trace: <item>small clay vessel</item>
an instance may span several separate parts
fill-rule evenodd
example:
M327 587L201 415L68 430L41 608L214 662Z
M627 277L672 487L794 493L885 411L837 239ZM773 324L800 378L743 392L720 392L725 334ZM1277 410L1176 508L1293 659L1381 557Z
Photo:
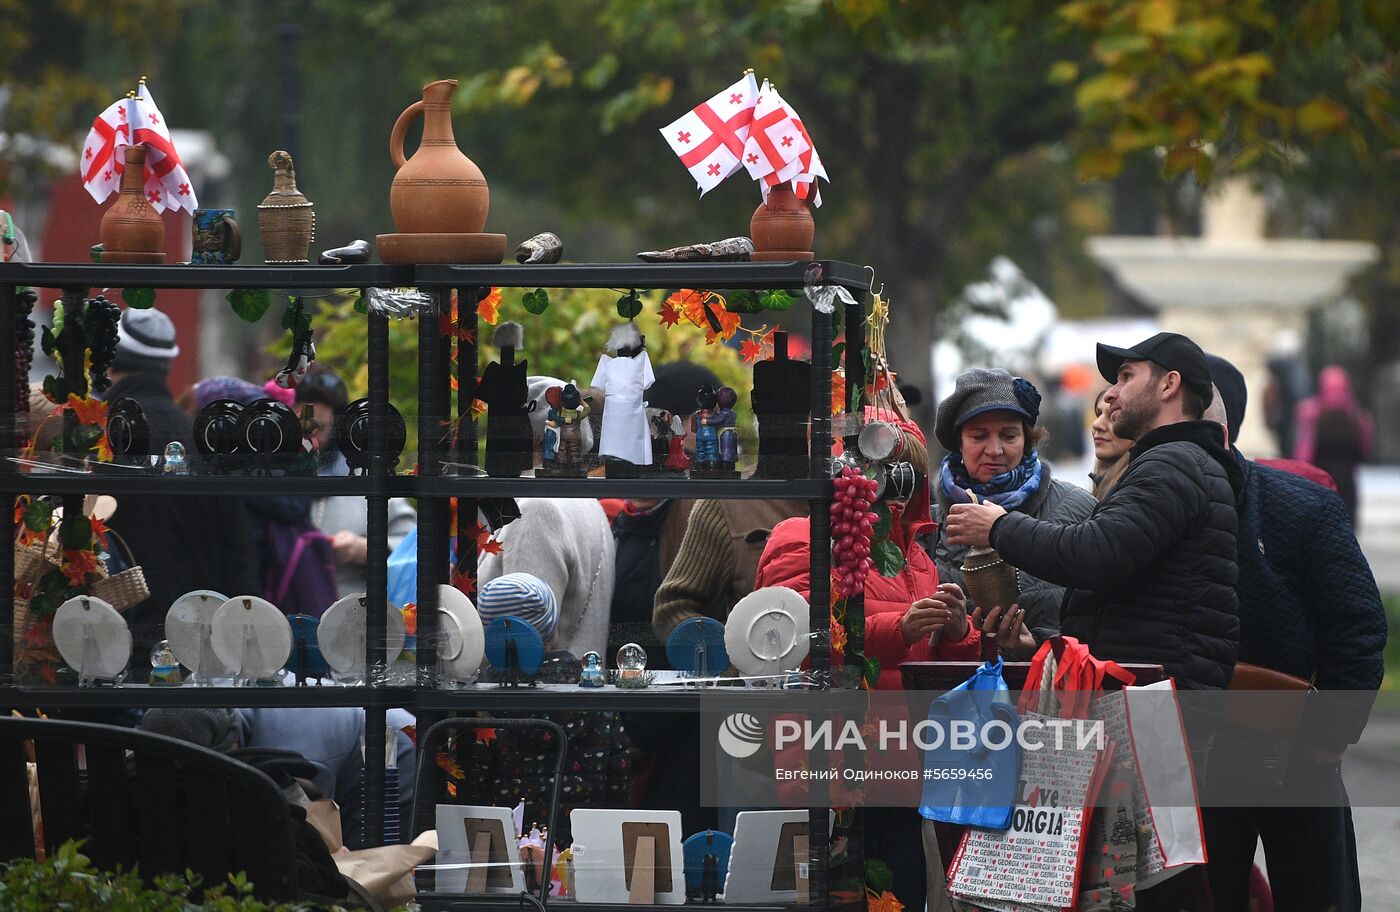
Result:
M314 239L315 217L313 204L297 189L292 157L285 151L279 150L269 156L268 165L274 172L274 187L258 207L260 232L265 254L265 262L269 264L307 264L309 248Z
M811 259L815 228L814 221L807 203L796 196L790 184L784 183L770 190L767 199L757 207L751 219L750 232L755 251L751 258L756 261L791 260Z
M965 556L961 569L967 591L977 606L987 610L999 607L1005 608L1015 603L1019 595L1019 583L1016 569L1004 561L998 552L991 548L973 548Z
M484 231L489 207L489 190L482 171L457 147L451 121L451 98L459 84L454 78L429 83L422 89L422 98L405 109L394 124L390 139L390 155L397 172L392 184L390 204L393 219L399 233L475 234ZM411 121L420 113L424 118L422 137L418 150L406 161L403 152L405 134Z
M160 214L154 210L144 193L144 166L146 151L145 146L133 145L124 149L124 168L118 197L102 217L99 230L103 263L130 263L153 264L164 263L165 226Z

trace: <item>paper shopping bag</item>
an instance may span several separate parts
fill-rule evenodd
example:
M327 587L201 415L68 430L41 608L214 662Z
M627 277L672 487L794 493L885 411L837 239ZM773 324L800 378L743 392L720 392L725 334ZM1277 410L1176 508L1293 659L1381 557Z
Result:
M1208 861L1191 757L1173 682L1169 679L1146 686L1124 688L1123 693L1129 741L1132 747L1143 809L1139 828L1138 889L1148 888L1192 865L1204 864Z
M1024 719L1041 727L1040 748L1022 750L1017 797L1010 828L1003 832L975 828L966 833L949 869L948 893L971 907L995 912L1057 910L1073 906L1077 896L1085 834L1104 769L1103 761L1109 744L1092 739L1082 744L1072 727L1059 739L1045 722L1058 721L1037 713L1026 713Z

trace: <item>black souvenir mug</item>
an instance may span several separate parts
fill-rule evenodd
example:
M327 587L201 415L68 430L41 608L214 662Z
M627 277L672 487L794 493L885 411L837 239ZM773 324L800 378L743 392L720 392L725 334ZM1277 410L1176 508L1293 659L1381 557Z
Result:
M191 263L197 265L228 265L237 261L241 254L241 237L235 217L236 209L195 209L192 221L192 242Z

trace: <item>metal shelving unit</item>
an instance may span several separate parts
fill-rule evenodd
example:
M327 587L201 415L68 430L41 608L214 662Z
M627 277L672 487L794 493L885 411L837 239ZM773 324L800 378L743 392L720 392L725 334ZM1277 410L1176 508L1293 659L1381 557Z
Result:
M821 676L830 672L830 540L831 372L812 371L811 454L808 477L787 480L581 479L496 478L442 474L445 462L474 462L478 432L470 408L477 380L476 310L460 306L461 328L472 332L458 344L458 374L450 376L452 340L440 334L437 319L419 320L418 475L393 476L382 439L388 413L388 338L386 317L367 316L371 467L369 475L349 478L226 476L154 477L108 469L88 475L29 474L8 460L0 461L0 512L11 517L18 493L57 494L76 510L79 496L91 492L138 495L249 494L359 495L368 500L367 657L371 667L384 661L388 498L394 496L418 497L418 687L176 688L153 687L73 688L0 687L0 707L361 706L366 708L366 833L375 842L382 832L382 795L386 707L411 705L420 715L420 731L450 712L580 710L695 712L713 691L660 686L641 691L550 685L516 688L484 686L460 690L435 690L438 585L449 583L449 567L439 556L448 553L452 499L463 516L474 517L479 499L503 497L635 497L801 499L811 505L811 629L815 636L808 665ZM477 301L493 287L672 289L677 288L802 290L810 281L845 286L859 302L844 311L847 339L844 361L849 389L863 384L865 270L844 262L787 263L344 266L112 266L73 264L0 264L0 338L14 338L14 297L17 286L54 287L76 301L93 288L356 288L416 286L430 294L442 313L454 290L461 301ZM811 810L811 909L830 908L827 809ZM419 898L428 909L519 909L518 900L506 897L427 897ZM833 317L812 311L812 364L832 364ZM12 680L12 584L0 612L0 680ZM13 345L0 345L0 414L15 413ZM475 579L475 538L463 535L457 542L459 559ZM13 580L13 549L0 547L0 580ZM0 426L0 452L15 453L15 428L7 423ZM743 694L757 707L782 698L781 690ZM727 905L737 912L780 909L782 905ZM445 431L456 418L465 430L458 438ZM560 901L558 907L601 908L596 905ZM454 414L451 380L459 385ZM854 598L847 611L864 610ZM857 635L847 650L862 648Z

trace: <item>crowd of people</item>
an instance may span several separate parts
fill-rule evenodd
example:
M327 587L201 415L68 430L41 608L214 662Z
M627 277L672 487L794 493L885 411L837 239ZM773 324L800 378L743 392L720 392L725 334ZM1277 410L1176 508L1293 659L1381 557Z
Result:
M1096 466L1088 479L1060 478L1041 454L1041 394L1031 382L996 368L968 370L938 407L933 436L946 455L931 459L923 429L900 415L878 413L902 432L918 483L907 498L890 503L891 539L905 558L897 576L869 575L865 585L865 651L880 661L879 689L901 688L899 663L919 659L977 659L989 638L1010 658L1027 659L1048 637L1073 635L1104 660L1161 665L1182 690L1228 688L1241 661L1308 679L1320 691L1375 692L1381 681L1387 624L1376 586L1353 532L1355 461L1366 454L1371 430L1342 373L1324 370L1317 397L1298 406L1297 461L1253 461L1234 446L1248 400L1240 372L1180 334L1161 333L1130 348L1098 347L1098 367L1106 384L1087 417ZM481 614L522 616L542 635L553 673L570 680L588 651L611 656L624 641L644 644L651 668L666 668L664 642L679 623L697 615L724 619L740 597L772 584L809 592L810 532L806 501L524 499L510 522L493 522L500 547L482 552L478 566ZM189 589L260 592L286 577L330 570L322 601L365 588L366 510L361 498L185 498L123 502L109 524L126 538L151 583L151 599L129 612L139 655L157 639L166 607ZM1219 910L1246 909L1256 840L1263 839L1277 909L1359 909L1357 853L1339 764L1366 724L1366 706L1320 703L1308 714L1289 775L1327 783L1335 800L1327 806L1271 814L1267 808L1205 808L1209 886ZM686 832L724 826L722 811L698 804L701 746L695 720L667 714L556 713L570 735L564 807L605 806L680 809ZM190 443L192 411L217 397L249 402L269 395L312 407L323 429L348 404L345 383L319 367L293 392L237 378L204 379L177 402L166 377L178 348L170 321L155 309L124 314L110 395L137 398L163 438ZM910 809L869 810L865 851L888 862L905 909L951 909L942 883L948 835ZM527 820L544 818L545 746L520 731L499 742L455 744L466 779L452 790L486 804L527 803ZM308 741L354 727L353 710L301 709L215 719L218 743L273 744L321 757L327 750ZM960 568L969 549L993 547L1018 573L1018 604L985 609L967 597ZM683 417L694 407L694 389L717 380L694 365L658 365L647 403ZM390 506L390 548L414 527L413 507L399 500ZM1197 769L1205 769L1212 734L1207 723L1187 719ZM357 773L328 758L327 794L348 795ZM332 433L319 440L324 474L346 473ZM286 543L304 534L317 544L304 564L287 567ZM152 713L147 724L172 730L168 713ZM531 378L531 394L541 396L549 378Z

